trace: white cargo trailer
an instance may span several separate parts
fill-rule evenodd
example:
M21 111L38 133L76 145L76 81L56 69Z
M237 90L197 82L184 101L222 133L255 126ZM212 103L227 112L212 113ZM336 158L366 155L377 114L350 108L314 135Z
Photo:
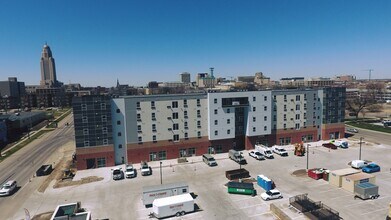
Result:
M154 216L154 217L159 218L163 218L171 216L180 216L190 212L194 212L194 200L192 196L188 193L186 194L179 195L163 198L155 199L153 202L153 213L150 214Z
M143 187L143 195L142 199L145 206L148 206L152 204L155 199L167 197L184 194L189 193L189 187L187 183L183 182L178 182L176 183L172 183L160 185L148 186Z

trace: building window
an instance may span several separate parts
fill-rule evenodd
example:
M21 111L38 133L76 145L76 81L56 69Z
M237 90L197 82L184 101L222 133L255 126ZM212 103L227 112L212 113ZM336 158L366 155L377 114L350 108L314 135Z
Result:
M218 120L215 120L214 123L214 125L218 125Z
M194 148L189 148L188 151L188 155L196 155L196 149Z
M186 131L184 134L185 139L188 139L188 133Z
M277 121L277 119L276 115L273 115L273 121Z
M216 129L214 132L215 136L219 135L218 134L218 131Z
M197 110L197 117L200 118L201 117L201 113L200 110Z
M230 108L228 108L227 111L227 113L230 113Z
M253 127L253 132L256 132L256 127Z
M84 146L86 147L90 146L90 142L88 141L84 141Z
M140 121L141 119L141 114L137 114L137 120Z
M81 104L81 107L82 111L87 111L87 104Z
M155 132L156 132L156 124L152 124L152 131Z
M141 125L138 125L137 127L139 132L142 130L141 127Z
M264 116L264 121L267 121L267 116Z
M304 99L306 102L307 98L306 94L304 94L304 95Z
M120 109L116 109L116 113L120 113Z
M172 115L173 120L174 119L178 119L178 112L173 112Z
M152 138L153 142L156 142L157 141L156 136L157 135L153 135Z
M173 101L172 104L172 108L178 108L178 102L177 101Z
M142 143L142 136L139 136L138 138L138 142L141 143Z
M151 108L155 108L155 101L151 101Z
M296 110L300 110L300 105L298 103L296 106Z
M253 111L255 112L256 111L256 107L253 107Z
M200 107L201 106L200 103L200 99L197 99L197 106Z
M83 116L82 119L82 123L88 123L88 119L87 116Z
M284 95L284 102L288 101L287 100L287 95Z
M264 131L267 131L267 126L264 126Z
M102 167L106 167L106 158L97 158L97 166L98 168Z
M197 121L197 127L200 128L201 128L201 121Z
M122 149L122 144L119 144L118 147L120 149Z
M188 118L188 112L186 111L184 111L184 117L185 119Z
M188 103L187 105L187 99L184 99L183 101L184 107L187 107Z
M264 101L267 101L267 96L264 96Z
M150 161L157 161L158 160L158 156L156 152L151 152L150 151L149 156Z
M230 124L230 119L227 119L227 124Z
M107 116L106 115L102 115L101 118L102 122L107 122Z
M108 130L107 127L102 127L102 134L107 134Z
M218 110L216 108L214 111L215 116L217 113L218 115Z
M306 114L305 112L304 115L304 119L307 119Z
M103 145L108 145L108 139L103 139Z
M83 129L83 135L89 135L89 130L87 129Z
M284 130L285 129L287 128L285 122L283 125Z
M296 95L296 101L300 101L300 95Z
M188 129L188 122L186 120L184 123L184 128L187 129Z
M285 122L287 119L286 114L285 113L283 117Z
M175 142L179 141L179 134L175 134L174 136L173 134L173 141L175 141Z
M267 111L267 106L264 106L264 111Z
M118 120L117 123L117 125L121 125L121 121Z
M229 128L227 131L228 136L231 132L231 130Z
M295 128L296 130L300 129L300 124L298 123L295 124Z
M256 117L251 118L253 119L253 122L256 122Z
M140 106L140 102L136 102L136 108L138 109L142 108Z
M197 133L197 137L200 138L201 138L201 131L198 131Z
M175 123L174 125L173 123L173 130L179 130L179 124Z
M304 110L307 110L307 105L308 104L304 103Z
M214 101L214 104L217 104L217 99L215 97Z
M118 136L122 136L121 132L118 132L117 136L118 134Z
M106 103L101 103L101 110L106 110Z
M299 120L300 118L300 114L296 114L295 118L297 119L295 120Z
M159 151L158 156L160 161L161 160L165 160L166 158L166 151Z
M287 107L288 106L284 105L284 111L287 111Z
M253 102L255 102L256 101L256 97L254 96L253 98Z
M151 113L151 117L154 122L156 120L155 113Z

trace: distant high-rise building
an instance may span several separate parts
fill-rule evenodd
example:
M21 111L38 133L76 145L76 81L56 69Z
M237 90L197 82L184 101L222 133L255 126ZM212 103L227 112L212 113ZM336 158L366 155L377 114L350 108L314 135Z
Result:
M186 72L184 72L180 74L181 78L181 82L184 83L190 83L191 81L191 77L190 73Z
M41 67L41 80L40 85L43 87L56 87L60 86L60 84L57 80L56 74L55 61L52 55L52 53L50 48L45 42L43 49L40 63Z

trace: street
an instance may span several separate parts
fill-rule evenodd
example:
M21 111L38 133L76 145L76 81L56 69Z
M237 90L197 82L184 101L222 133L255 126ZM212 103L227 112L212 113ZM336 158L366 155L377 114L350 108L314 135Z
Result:
M33 191L24 191L24 187L28 185L30 178L32 178L38 168L45 163L50 156L60 147L65 144L74 139L73 117L70 115L64 119L54 131L47 133L42 136L18 151L2 162L0 164L0 184L12 179L17 181L19 188L15 194L9 197L0 198L0 205L2 212L2 219L7 219L8 214L14 213L16 209L22 208L17 206L18 202L16 201L24 201ZM69 123L69 126L64 127L65 123ZM12 199L12 203L6 202Z
M354 135L350 138L359 139L361 137L365 138L362 140L365 141L371 142L377 144L390 144L391 142L391 134L384 133L380 132L363 129L357 128L360 131L357 133L351 133ZM354 126L350 126L348 127L352 127Z

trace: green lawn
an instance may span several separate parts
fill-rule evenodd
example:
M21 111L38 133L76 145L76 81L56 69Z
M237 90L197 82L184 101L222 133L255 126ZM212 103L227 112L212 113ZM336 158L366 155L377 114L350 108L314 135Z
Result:
M387 127L376 125L371 124L366 122L358 121L359 122L353 121L348 121L350 122L345 122L345 124L356 127L364 129L372 130L381 132L390 133L391 133L391 128L389 127Z

